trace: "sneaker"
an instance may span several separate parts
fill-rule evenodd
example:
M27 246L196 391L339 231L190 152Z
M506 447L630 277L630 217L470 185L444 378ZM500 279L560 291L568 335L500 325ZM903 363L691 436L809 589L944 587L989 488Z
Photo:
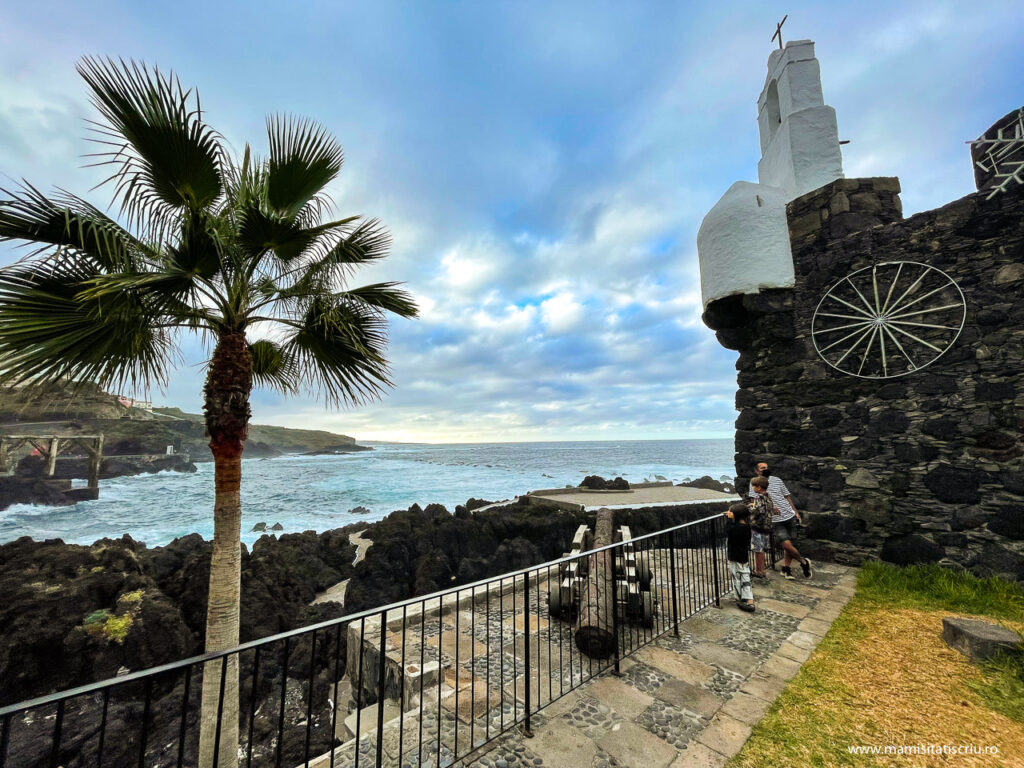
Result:
M780 568L783 575L786 580L794 580L794 576L793 576L791 571L791 567L784 566Z
M810 578L813 574L810 561L806 557L801 565L802 570L805 578Z
M755 606L752 604L744 602L738 602L737 605L743 611L751 613L755 612Z

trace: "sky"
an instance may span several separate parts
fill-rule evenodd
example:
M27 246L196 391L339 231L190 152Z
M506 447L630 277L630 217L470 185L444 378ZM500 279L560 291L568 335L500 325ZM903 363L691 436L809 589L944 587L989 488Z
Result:
M42 188L65 187L106 208L111 196L98 169L85 167L86 120L95 116L73 65L84 54L135 58L171 70L200 91L206 117L239 152L247 141L265 150L265 116L285 112L319 120L341 141L347 162L331 191L337 214L380 217L395 239L389 259L355 275L353 284L401 280L421 305L420 319L392 321L389 354L396 387L379 402L333 411L314 399L254 392L254 422L338 431L363 439L440 442L655 439L732 437L737 353L721 348L703 323L695 236L703 216L735 180L755 180L759 148L755 110L777 21L787 14L784 38L815 40L826 102L836 109L847 177L899 175L905 214L931 209L975 191L966 142L1024 101L1024 5L1018 1L809 3L791 2L326 2L43 2L6 4L0 25L0 187L11 187L23 178ZM199 412L204 348L197 340L183 339L183 363L153 401ZM0 266L20 256L10 245L0 245Z

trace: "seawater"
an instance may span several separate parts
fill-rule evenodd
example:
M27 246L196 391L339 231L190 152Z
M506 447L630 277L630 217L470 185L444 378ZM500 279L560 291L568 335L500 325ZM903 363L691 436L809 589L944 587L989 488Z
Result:
M733 440L683 440L430 445L426 444L376 445L372 451L336 456L285 456L274 459L243 459L242 500L242 540L250 544L263 534L250 531L257 522L280 523L286 532L322 531L362 520L369 522L415 504L441 503L451 511L471 497L502 501L531 490L577 485L586 475L621 476L634 483L660 477L677 482L707 474L716 479L733 476ZM118 537L126 533L150 546L163 545L177 537L196 532L206 538L213 538L213 465L205 461L194 474L165 473L101 480L100 499L63 507L17 505L0 512L0 543L28 535L37 540L57 538L85 545L103 537ZM370 514L351 515L350 510L360 506L370 509Z

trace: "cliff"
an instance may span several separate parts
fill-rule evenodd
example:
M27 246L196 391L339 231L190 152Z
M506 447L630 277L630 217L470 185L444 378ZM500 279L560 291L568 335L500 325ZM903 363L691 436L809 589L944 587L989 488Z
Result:
M174 408L137 407L135 402L106 392L92 384L79 386L51 384L0 388L0 434L75 435L104 434L104 459L99 473L102 478L166 471L195 472L194 462L211 460L203 417ZM43 460L28 455L32 446L24 446L10 457L12 467L16 467L16 477L0 475L0 510L17 503L56 505L74 503L75 498L64 493L71 478L87 478L87 458L62 454L53 479L46 478ZM373 449L357 445L352 437L320 430L293 429L253 424L250 428L244 456L248 458L268 458L290 453L344 453ZM173 455L167 455L168 446L173 448Z
M164 454L168 446L173 446L176 453L189 453L194 461L207 460L209 453L202 415L188 413L173 407L144 408L128 406L116 396L103 391L95 385L83 385L76 390L68 385L0 388L0 435L27 431L70 435L103 433L105 437L104 454L110 456L142 454ZM320 430L295 429L253 424L250 428L245 457L264 457L292 453L357 451L370 449L356 444L353 437Z

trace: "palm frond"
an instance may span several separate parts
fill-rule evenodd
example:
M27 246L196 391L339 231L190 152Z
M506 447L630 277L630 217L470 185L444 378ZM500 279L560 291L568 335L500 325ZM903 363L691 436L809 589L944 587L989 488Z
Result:
M116 169L108 180L115 183L115 196L131 225L153 227L161 232L174 224L177 212L182 208L197 210L211 205L222 193L221 148L219 135L203 121L198 94L184 88L173 73L166 76L139 63L85 57L76 67L92 92L92 100L105 122L94 124L102 138L95 141L105 149L97 153L99 164L110 164Z
M0 190L9 199L0 199L0 241L23 241L41 246L40 250L46 250L50 247L71 248L89 256L98 267L113 271L137 269L142 255L149 253L149 248L109 217L87 202L70 193L61 191L52 200L26 182L19 191Z
M322 191L339 173L343 162L343 152L336 140L320 125L312 121L281 116L273 116L268 119L267 127L270 149L267 171L267 203L276 214L286 220L291 221L314 199L323 200Z
M290 293L294 295L307 295L317 293L331 293L337 290L350 276L355 267L375 262L387 256L391 243L390 234L379 220L371 219L362 222L351 231L343 234L332 243L325 238L320 241L324 243L319 252L295 276ZM310 250L317 251L316 246Z
M379 398L392 384L385 354L387 342L387 324L382 314L359 303L333 297L320 297L308 303L302 319L294 325L294 331L282 346L282 353L293 362L296 380L324 398L331 405L352 405Z
M215 217L208 216L205 211L189 211L184 214L177 243L169 248L165 259L169 267L176 271L204 278L212 278L224 269L224 254L230 249L222 244L221 240L233 236L232 227L226 227L224 222Z
M136 389L145 389L152 384L164 384L175 355L175 347L158 309L133 294L125 293L113 302L104 297L82 295L90 280L99 277L99 273L83 259L62 258L40 263L22 262L0 270L0 381L7 383L66 380L95 382L101 386L120 388L127 384Z
M411 294L396 287L401 283L391 282L383 282L369 285L341 292L338 297L378 310L389 312L405 318L414 318L418 316L418 308Z
M259 340L252 343L249 347L252 360L252 373L254 383L258 386L280 392L284 394L295 394L298 390L298 382L296 374L294 361L287 356L281 346L269 340Z

